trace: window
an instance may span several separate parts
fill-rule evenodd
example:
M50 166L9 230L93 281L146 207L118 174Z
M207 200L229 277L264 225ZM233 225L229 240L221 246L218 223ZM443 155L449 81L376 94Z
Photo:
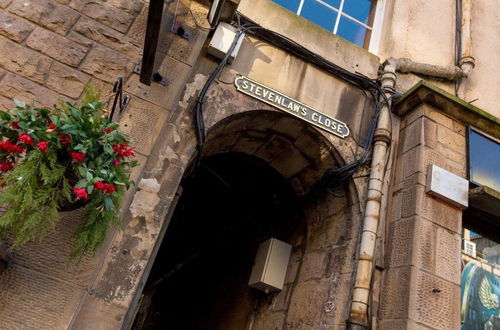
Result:
M359 46L366 48L372 48L370 44L371 35L373 30L375 18L376 4L376 0L272 0L276 3L286 8L345 39Z
M500 173L499 169L500 163L500 143L493 138L490 138L478 132L471 127L469 130L468 142L469 160L469 178L472 183L479 185L484 185L494 189L500 192Z

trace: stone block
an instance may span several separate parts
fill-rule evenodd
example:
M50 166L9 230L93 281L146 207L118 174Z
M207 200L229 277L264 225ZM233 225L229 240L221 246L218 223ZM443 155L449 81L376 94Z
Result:
M128 37L106 26L85 17L81 17L75 25L73 30L88 38L102 45L106 46L133 58L139 59L142 51L131 43Z
M99 252L94 256L86 255L74 262L69 262L69 256L73 247L73 236L80 223L85 220L83 208L72 212L64 212L60 213L60 218L54 230L48 233L43 240L30 242L18 248L13 250L11 256L16 263L21 266L63 281L71 283L83 288L87 285L95 271L95 265L98 260Z
M107 0L107 3L113 6L123 10L130 14L135 16L136 15L140 12L143 6L145 1L141 0Z
M295 329L300 328L315 329L319 328L320 322L320 317L324 308L324 304L327 300L330 286L330 279L324 279L322 280L315 280L304 282L298 282L295 286L291 297L286 325L289 328Z
M127 92L163 107L173 107L184 87L192 68L170 57L163 62L158 71L168 79L168 85L164 86L153 81L149 87L139 81L139 75L134 74L130 76L124 87Z
M467 132L467 127L463 124L457 121L458 120L453 120L452 130L457 133L463 136L466 136Z
M86 295L85 299L72 324L71 329L78 330L96 329L103 330L111 330L120 328L125 315L128 309L108 303L107 303L102 300L92 296Z
M133 21L134 16L128 13L127 10L121 9L113 6L104 1L88 0L72 0L70 4L71 7L103 24L108 26L120 32L125 33Z
M87 48L90 48L94 46L96 44L91 40L90 40L87 38L76 32L72 31L67 35L67 38L76 43Z
M422 143L423 139L422 132L423 134L423 118L416 120L410 124L405 128L401 130L400 135L400 152L403 153L413 148Z
M424 117L423 122L424 128L423 126L424 134L424 141L426 146L431 148L435 148L437 143L437 124L434 122Z
M81 65L81 70L93 76L106 82L114 84L118 77L127 77L133 69L134 65L132 60L124 55L110 49L98 46L96 48L92 49Z
M255 153L257 149L261 147L264 143L263 140L244 134L245 132L238 136L238 138L232 146L231 149L232 152L237 152L249 154L251 155Z
M31 81L11 73L7 73L2 80L0 87L0 94L11 99L16 98L24 101L28 103L34 100L36 105L47 107L51 107L56 104L60 96L54 92Z
M26 39L31 32L34 28L34 25L23 19L13 15L8 14L2 11L0 14L0 35L6 36L8 38L19 43Z
M12 13L27 19L59 34L65 35L76 21L79 16L77 12L65 6L51 0L14 0L9 9Z
M133 146L144 155L149 155L150 152L161 130L169 112L151 103L133 97L130 103L123 114L119 122L121 126L122 132L131 138Z
M2 111L8 110L14 107L15 105L12 99L2 96L0 96L0 110L4 110Z
M425 115L432 120L440 125L450 129L454 128L453 127L453 119L449 117L442 113L438 110L429 106L425 106Z
M139 47L143 47L144 43L145 31L146 31L148 11L149 5L145 4L139 14L135 19L127 34L131 39L134 44Z
M55 59L71 66L75 67L80 63L87 53L87 48L80 45L68 39L57 34L40 28L36 28L26 42L28 46L45 54Z
M426 105L420 105L407 114L402 118L400 128L402 129L406 127L417 119L425 115L425 109Z
M259 330L277 330L283 328L285 322L286 314L282 312L272 312L268 311L263 313L258 313L255 317L252 329Z
M0 319L2 320L0 324L0 329L67 329L72 317L74 311L77 307L78 301L83 294L83 290L76 286L60 280L55 279L42 273L37 272L18 265L14 265L0 276Z
M327 267L328 263L328 254L323 251L316 251L312 252L307 252L303 255L302 264L300 270L299 277L299 281L303 282L308 280L315 279L320 279L325 277Z
M404 189L402 193L401 212L402 217L409 217L416 215L423 217L434 223L444 227L454 232L459 233L461 229L461 223L462 213L461 209L430 195L425 193L425 186L418 185L408 189Z
M460 329L460 285L451 283L425 272L415 270L412 276L414 276L414 288L411 293L412 307L410 310L410 319L435 329Z
M351 291L353 283L353 273L347 273L339 275L330 278L331 284L329 289L328 300L323 305L322 322L330 326L341 324L345 324L345 320L347 320L349 315L351 295Z
M21 75L39 83L43 83L46 79L50 66L51 60L47 57L40 54L20 45L0 37L0 67L1 67L11 72Z
M272 161L270 165L281 173L285 179L291 178L305 168L309 166L309 161L304 157L300 151L291 144L289 144L284 148L279 153L276 158Z
M408 219L404 219L391 223L389 227L389 234L387 238L388 242L388 252L386 256L387 264L391 267L396 267L411 264L412 257L413 235L415 224L414 218L410 218Z
M437 229L436 262L435 274L442 278L458 285L460 285L461 271L461 239L460 235L448 231L439 227Z
M299 269L302 262L302 257L304 253L302 249L300 248L294 248L292 251L288 265L284 283L286 284L289 283L295 282L298 272Z
M381 319L400 319L408 317L410 293L411 273L410 267L401 267L399 268L391 268L387 270L384 278L382 295L380 309L380 315Z
M84 88L84 84L90 80L90 77L83 73L55 61L50 70L48 78L46 83L48 87L57 92L72 98L74 99L78 98L81 94Z
M308 217L308 224L309 235L308 248L311 250L321 249L344 244L352 237L352 222L353 216L351 208L348 208L333 215L327 216L322 216L317 213L315 213ZM315 219L317 218L321 219L316 222L309 221L309 219Z
M457 152L465 154L466 152L466 141L465 137L455 132L451 129L438 125L438 141L447 148L448 148Z
M12 0L0 0L0 8L5 8L10 4Z

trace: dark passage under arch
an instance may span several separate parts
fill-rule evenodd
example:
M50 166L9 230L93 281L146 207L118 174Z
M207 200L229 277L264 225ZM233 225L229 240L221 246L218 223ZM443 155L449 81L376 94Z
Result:
M241 153L225 153L204 158L193 174L182 181L183 193L178 203L144 290L140 307L134 323L134 329L243 329L249 321L249 316L263 294L247 286L258 244L272 236L287 242L294 233L305 231L306 226L300 203L291 187L279 173L261 159Z

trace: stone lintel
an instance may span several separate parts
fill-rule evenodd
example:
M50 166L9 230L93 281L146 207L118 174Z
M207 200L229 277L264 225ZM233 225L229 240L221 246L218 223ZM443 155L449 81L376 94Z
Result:
M469 124L497 138L500 138L500 118L493 115L437 87L426 81L422 80L414 86L399 98L393 108L393 112L400 116L406 115L421 104L427 104L433 107L447 115L465 124Z

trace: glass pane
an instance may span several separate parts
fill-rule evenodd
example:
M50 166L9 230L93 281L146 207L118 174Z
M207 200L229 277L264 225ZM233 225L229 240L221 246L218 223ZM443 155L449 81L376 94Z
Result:
M298 7L300 3L300 0L274 0L272 1L280 5L285 8L290 10L295 13L297 12Z
M337 9L340 7L341 0L316 0L317 2L321 1Z
M354 43L359 46L363 47L366 33L366 28L344 17L341 16L338 29L337 34L345 39Z
M469 137L469 156L470 180L479 184L487 186L500 192L500 144L472 130L471 129Z
M305 0L301 12L301 16L326 29L330 31L333 31L337 15L338 13L313 0Z
M462 330L500 329L500 313L499 308L500 286L500 245L477 234L469 231L465 228L463 237L462 264L461 293L462 302L461 311Z
M372 1L368 0L345 0L344 4L343 11L350 16L368 25L368 22L372 5Z

